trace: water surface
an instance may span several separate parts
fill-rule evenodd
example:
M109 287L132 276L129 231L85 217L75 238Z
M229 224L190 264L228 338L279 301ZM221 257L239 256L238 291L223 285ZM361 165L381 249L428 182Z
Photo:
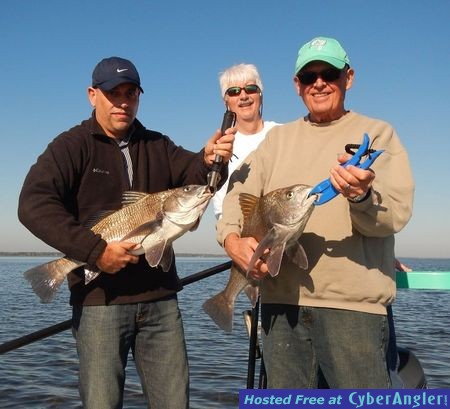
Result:
M237 299L233 332L229 335L220 330L201 309L202 303L225 286L229 272L225 271L214 276L186 286L179 294L180 307L182 311L189 356L191 381L191 409L217 408L229 409L238 407L238 390L246 387L248 348L248 338L241 313L250 307L244 294ZM80 408L77 386L77 360L74 341L69 330L0 356L0 405L1 409L14 408ZM408 348L421 360L430 388L450 388L450 292L436 291L400 290L394 308L398 344ZM21 274L33 266L46 262L51 258L27 257L0 257L0 273L2 280L0 291L0 343L22 336L68 319L71 315L68 299L68 291L65 284L51 304L41 304ZM124 408L145 408L138 377L130 355L127 372ZM177 262L180 276L184 277L228 261L224 258L180 257ZM420 259L402 259L416 270L450 271L450 260Z

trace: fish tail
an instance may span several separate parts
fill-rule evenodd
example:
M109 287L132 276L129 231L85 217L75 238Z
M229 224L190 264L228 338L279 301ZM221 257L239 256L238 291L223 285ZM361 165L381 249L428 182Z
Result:
M216 295L205 301L202 307L203 309L220 328L226 332L231 332L233 327L234 301L228 299L225 295L224 290Z
M56 260L34 267L26 271L24 274L25 279L30 282L32 289L40 298L41 302L46 303L51 302L68 273L81 264L77 262L64 258L61 258Z

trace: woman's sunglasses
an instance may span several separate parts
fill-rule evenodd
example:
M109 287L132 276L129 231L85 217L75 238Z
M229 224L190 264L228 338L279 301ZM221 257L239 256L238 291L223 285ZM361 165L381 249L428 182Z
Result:
M225 94L231 97L240 95L242 90L243 90L247 93L245 94L251 94L260 93L261 91L259 87L255 84L251 84L243 87L236 86L228 88L225 92Z
M319 77L326 82L333 82L339 79L343 71L336 68L330 68L320 72L306 71L300 72L297 76L301 84L306 85L310 85L315 83Z

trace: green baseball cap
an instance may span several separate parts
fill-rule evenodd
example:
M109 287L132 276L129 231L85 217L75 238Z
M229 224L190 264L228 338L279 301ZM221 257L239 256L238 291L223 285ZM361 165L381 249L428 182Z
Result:
M299 51L295 66L295 76L307 64L313 61L323 61L328 63L341 70L346 64L350 64L350 62L346 52L342 47L338 41L332 38L322 37L316 37L301 47Z

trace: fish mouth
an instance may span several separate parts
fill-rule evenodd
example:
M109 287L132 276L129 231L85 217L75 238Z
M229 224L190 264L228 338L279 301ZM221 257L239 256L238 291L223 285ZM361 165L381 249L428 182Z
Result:
M315 193L314 194L308 195L304 200L302 204L303 205L309 206L314 204L319 198L319 195Z
M320 195L316 193L312 194L311 193L311 192L313 188L312 187L308 189L307 189L305 198L302 201L302 206L307 205L305 206L310 206L312 201L313 204L316 200L318 200Z
M299 205L302 207L308 207L312 204L319 198L319 194L313 193L312 195L311 192L313 188L311 187L302 190L304 191L300 193L296 193L300 195L299 200Z
M215 189L208 185L205 185L203 190L200 191L197 197L201 199L207 200L211 198L215 192Z
M208 185L205 185L204 188L204 190L200 192L200 195L212 194L211 191L212 187Z

